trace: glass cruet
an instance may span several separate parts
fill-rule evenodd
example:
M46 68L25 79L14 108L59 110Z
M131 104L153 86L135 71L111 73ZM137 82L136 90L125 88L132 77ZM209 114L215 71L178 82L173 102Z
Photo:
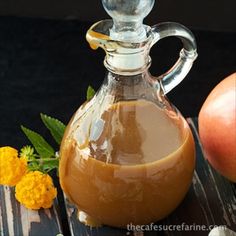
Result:
M69 200L78 207L78 218L86 224L94 226L103 224L118 227L126 227L128 223L137 224L146 224L162 219L172 212L182 201L191 183L195 164L195 153L193 137L186 121L175 107L168 102L165 95L183 80L191 68L193 63L197 56L195 39L192 33L185 27L177 23L161 23L151 27L143 24L143 19L151 10L154 4L154 0L102 0L103 6L113 20L103 20L93 25L88 31L86 37L93 49L100 47L104 49L106 53L104 64L107 70L104 82L93 98L82 105L76 112L67 126L60 149L60 158L59 175L62 188ZM163 75L156 77L151 75L148 70L151 64L149 53L152 46L161 39L169 36L175 36L181 39L183 46L178 60L174 66Z

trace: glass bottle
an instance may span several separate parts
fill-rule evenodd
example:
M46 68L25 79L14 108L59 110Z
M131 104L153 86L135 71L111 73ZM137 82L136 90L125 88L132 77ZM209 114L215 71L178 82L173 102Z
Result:
M84 223L92 225L103 224L118 227L126 227L128 223L137 224L146 224L157 221L167 216L180 204L189 188L192 179L195 163L195 154L194 143L190 128L180 113L166 98L166 94L182 81L191 68L193 63L197 56L195 39L192 33L181 24L167 22L150 27L143 24L143 19L151 10L154 4L154 0L123 0L102 0L103 6L113 20L103 20L93 25L88 31L86 36L88 41L93 49L100 47L104 49L106 53L104 64L108 71L102 86L92 99L84 103L75 113L68 125L60 149L60 162L59 173L61 186L70 201L77 206ZM166 73L157 77L152 76L148 70L151 64L149 53L152 46L161 39L170 36L176 36L182 40L183 45L178 62Z

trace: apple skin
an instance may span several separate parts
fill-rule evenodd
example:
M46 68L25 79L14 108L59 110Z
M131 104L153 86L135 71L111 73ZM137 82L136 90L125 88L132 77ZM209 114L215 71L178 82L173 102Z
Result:
M211 165L221 174L231 181L236 183L236 72L219 83L212 91L207 98L202 107L199 114L199 132L200 138L204 151L206 157Z

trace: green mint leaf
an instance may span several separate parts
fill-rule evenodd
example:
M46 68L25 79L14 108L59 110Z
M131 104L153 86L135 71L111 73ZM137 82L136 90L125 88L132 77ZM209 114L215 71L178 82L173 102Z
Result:
M51 117L41 113L40 115L42 120L44 124L49 130L51 134L57 143L58 144L60 145L64 132L66 127L62 122L57 119Z
M55 151L53 149L43 137L39 134L23 126L21 126L21 128L22 130L33 145L36 150L41 157L44 158L50 158L50 157L55 155Z
M87 100L90 100L95 94L96 93L94 89L90 86L89 86L87 90Z

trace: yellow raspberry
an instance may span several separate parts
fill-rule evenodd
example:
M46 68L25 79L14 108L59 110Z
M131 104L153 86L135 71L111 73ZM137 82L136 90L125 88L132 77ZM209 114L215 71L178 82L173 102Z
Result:
M3 185L15 186L20 180L27 170L27 160L24 158L18 158L18 151L11 147L7 146L5 147L1 147L0 150L0 184Z
M31 171L26 174L26 175L22 177L21 181L16 185L15 192L15 196L17 200L27 208L36 210L41 208L49 208L51 207L53 203L53 199L56 197L57 193L57 189L54 187L52 179L48 174L45 174L39 171Z

